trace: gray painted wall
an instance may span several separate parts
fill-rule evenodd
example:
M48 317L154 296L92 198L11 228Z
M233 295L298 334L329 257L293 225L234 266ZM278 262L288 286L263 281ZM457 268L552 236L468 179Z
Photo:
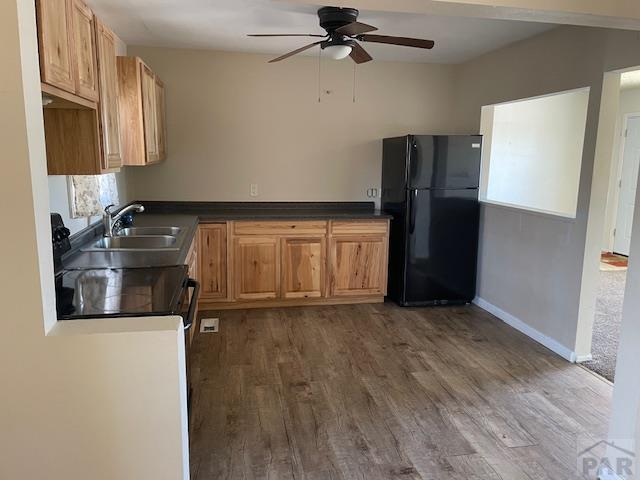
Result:
M640 39L636 33L575 27L562 27L478 58L457 67L457 103L458 120L463 132L477 132L480 125L480 109L484 105L583 87L591 87L576 220L570 220L518 210L487 205L483 205L478 283L478 296L522 321L572 351L576 349L578 327L580 315L588 317L590 301L595 303L595 282L583 283L583 273L587 279L596 274L606 200L606 186L604 198L595 198L590 221L601 222L595 240L587 238L601 91L604 71L640 64ZM589 272L583 271L583 261L586 257ZM596 185L604 179L596 178Z

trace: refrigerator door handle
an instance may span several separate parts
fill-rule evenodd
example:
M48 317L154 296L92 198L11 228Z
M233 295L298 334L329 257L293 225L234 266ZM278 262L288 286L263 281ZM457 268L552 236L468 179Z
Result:
M409 193L409 202L408 206L409 212L409 234L413 234L415 230L416 212L414 199L418 194L418 189L412 189Z

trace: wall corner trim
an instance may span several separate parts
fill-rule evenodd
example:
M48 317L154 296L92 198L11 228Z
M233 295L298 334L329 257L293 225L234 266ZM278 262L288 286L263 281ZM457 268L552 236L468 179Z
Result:
M576 353L552 338L540 332L518 318L494 305L480 297L476 297L473 301L474 304L493 315L507 324L541 344L571 363L575 363L578 359ZM579 361L587 361L586 356L581 356Z

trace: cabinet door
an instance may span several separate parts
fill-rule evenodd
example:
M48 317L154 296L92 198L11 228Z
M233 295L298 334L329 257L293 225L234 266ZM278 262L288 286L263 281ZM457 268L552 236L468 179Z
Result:
M164 84L156 77L156 83L155 87L156 95L157 130L158 157L160 162L166 159L166 117L165 94Z
M199 235L196 235L190 248L187 258L186 262L188 267L188 273L189 277L198 281L199 281L199 270L198 266L199 250L198 245Z
M248 300L269 299L277 298L279 294L279 283L280 267L278 237L258 237L248 236L246 237L236 237L234 243L234 258L235 298Z
M71 93L75 93L75 78L73 60L71 48L72 35L71 20L71 0L37 0L37 7L38 33L41 75L42 81Z
M72 50L75 56L76 76L76 92L78 95L93 101L98 100L98 81L95 36L94 19L92 11L80 0L72 0L72 29L73 33Z
M101 141L103 161L103 168L107 170L120 168L122 163L119 127L118 96L117 61L115 38L114 33L96 18L96 38L99 84L99 98Z
M386 291L387 240L385 234L375 236L336 236L331 239L331 296L384 295Z
M155 77L152 71L145 65L141 63L141 90L143 114L144 134L145 138L146 160L147 163L159 162L157 127L157 115L155 85L156 87Z
M197 273L201 286L201 292L200 297L208 299L219 299L223 300L227 298L227 228L226 224L204 224L199 227L199 253L198 258L199 266Z
M198 251L199 235L196 235L194 239L187 255L186 263L188 267L188 277L199 281L198 272ZM197 305L194 320L191 328L189 331L189 344L192 343L196 333L199 330L198 317ZM190 303L192 300L192 292L190 291L188 299Z
M282 298L315 298L324 296L325 272L326 259L325 250L325 237L303 238L285 238L281 241L282 267Z

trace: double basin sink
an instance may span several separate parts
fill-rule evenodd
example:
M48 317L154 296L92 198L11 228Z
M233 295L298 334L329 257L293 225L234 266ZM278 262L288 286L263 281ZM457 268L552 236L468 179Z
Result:
M176 227L130 227L122 229L118 232L117 236L107 237L103 237L83 250L85 251L107 251L166 250L179 250L178 236L182 229Z

